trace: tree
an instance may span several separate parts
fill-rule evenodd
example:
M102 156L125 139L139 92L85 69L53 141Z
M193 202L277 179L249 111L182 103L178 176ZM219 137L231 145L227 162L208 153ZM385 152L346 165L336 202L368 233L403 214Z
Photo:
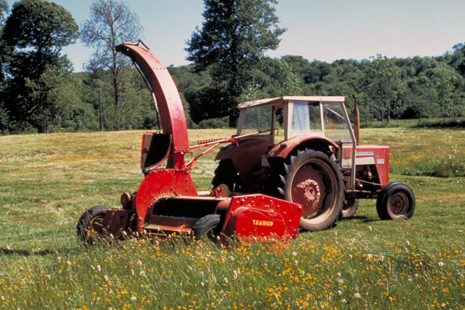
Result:
M302 80L295 74L291 71L291 67L285 60L281 59L277 64L277 67L272 77L272 85L271 96L276 97L288 95L302 95L302 90L300 86L303 84Z
M78 26L69 12L59 5L43 0L24 0L14 3L11 15L9 16L3 29L1 51L7 83L5 94L6 108L12 121L19 125L29 123L40 132L46 132L48 127L44 120L36 121L40 117L37 113L49 113L53 103L46 94L52 91L58 84L45 81L51 81L51 76L64 77L66 72L72 72L72 67L67 57L59 55L63 47L75 42L78 35ZM42 95L38 96L38 90L42 87Z
M438 95L439 103L441 110L442 115L445 119L446 116L452 116L454 121L455 121L458 113L461 108L462 101L458 98L463 94L463 86L464 82L462 77L455 71L448 69L443 68L440 72L440 76L436 78L436 87Z
M6 19L4 15L5 13L5 16L8 11L8 4L6 0L0 0L0 37L2 34L3 29Z
M367 76L369 83L368 91L372 100L378 103L381 108L381 119L384 120L385 115L388 124L390 121L391 115L395 107L397 101L396 92L399 85L401 75L401 71L395 63L394 59L389 59L385 56L378 54L376 58L372 57L372 63L367 69Z
M280 41L279 36L286 31L277 26L279 20L272 5L277 4L278 0L247 0L237 1L215 0L204 0L205 8L203 15L205 19L200 30L198 26L187 43L188 60L194 63L198 72L208 70L212 76L214 83L204 91L205 104L215 108L206 112L205 117L213 117L230 115L230 123L234 122L237 112L234 108L244 89L250 85L253 71L259 67L260 61L267 50L277 48Z
M87 64L86 69L91 72L99 70L110 70L112 77L113 88L116 111L114 123L116 130L120 128L121 113L123 89L129 81L122 78L127 75L122 73L130 64L130 59L116 51L116 46L126 41L135 42L140 39L143 29L139 22L138 16L129 9L128 5L124 2L119 2L115 0L95 0L90 7L90 18L83 23L81 39L86 45L95 49L91 59Z

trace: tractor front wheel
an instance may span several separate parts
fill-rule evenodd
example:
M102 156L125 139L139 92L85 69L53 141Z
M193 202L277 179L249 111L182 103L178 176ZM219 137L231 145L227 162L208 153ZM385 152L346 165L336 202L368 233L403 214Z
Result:
M80 218L77 225L77 235L80 241L88 245L92 245L100 238L105 234L104 229L104 220L105 214L108 208L103 206L96 206L87 210Z
M414 195L412 191L408 186L403 183L399 182L395 182L387 185L382 189L377 199L377 212L381 220L387 220L408 219L412 217L415 209L415 199Z
M218 225L221 220L220 215L216 214L210 214L201 218L194 224L193 231L195 237L200 240L206 237L211 240L216 242L216 238L219 234L219 229Z
M344 204L342 211L342 216L343 218L347 218L351 217L355 215L358 209L359 201L358 199L348 199Z
M305 150L307 151L298 152L297 156L291 156L289 164L284 166L287 175L280 177L284 184L284 188L279 190L284 195L286 200L303 205L304 209L300 224L303 229L309 231L318 231L328 229L334 227L337 223L342 209L344 198L344 185L342 175L336 163L323 152L312 150Z

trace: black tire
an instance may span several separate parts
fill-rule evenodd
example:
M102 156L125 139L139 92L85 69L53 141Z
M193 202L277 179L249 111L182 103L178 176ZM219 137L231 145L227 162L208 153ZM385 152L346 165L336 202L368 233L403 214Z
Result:
M215 188L223 184L227 185L230 191L239 191L240 187L239 182L240 184L240 178L236 169L231 159L225 159L220 161L218 166L214 172L214 177L211 183L214 189Z
M302 204L305 208L300 222L300 226L305 230L310 231L320 231L334 227L337 223L343 206L344 198L344 184L342 175L336 163L323 152L311 150L307 150L302 152L298 152L298 156L292 156L289 165L285 165L286 175L281 178L285 186L280 191L286 200L293 202Z
M351 217L355 215L358 209L359 201L358 199L350 199L345 202L342 211L342 218L347 218Z
M219 234L220 227L218 227L219 222L220 224L221 219L220 215L216 214L209 214L199 219L195 224L192 230L193 230L194 235L198 240L208 238L213 241L216 241L216 239Z
M399 182L390 183L383 188L380 193L377 199L377 204L376 206L378 215L381 220L389 220L408 219L412 217L415 209L415 199L414 195L412 191L406 184Z
M80 218L77 225L77 235L80 241L87 245L93 245L97 241L105 234L104 229L104 220L105 214L108 208L104 206L96 206L87 210Z

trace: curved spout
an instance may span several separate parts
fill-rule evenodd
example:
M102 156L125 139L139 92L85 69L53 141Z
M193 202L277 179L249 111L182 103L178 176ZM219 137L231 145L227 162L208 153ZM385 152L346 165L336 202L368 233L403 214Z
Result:
M155 104L158 109L160 114L163 133L172 135L172 147L171 154L182 154L188 151L189 144L187 130L187 125L184 108L176 86L169 72L159 59L152 54L149 49L140 46L134 43L124 43L117 46L116 50L130 57L137 64L147 80L152 90L156 100Z

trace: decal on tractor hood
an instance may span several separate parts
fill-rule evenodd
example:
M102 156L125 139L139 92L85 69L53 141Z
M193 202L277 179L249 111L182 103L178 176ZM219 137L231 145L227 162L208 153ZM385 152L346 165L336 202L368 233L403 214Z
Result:
M356 155L374 155L374 152L356 152Z

